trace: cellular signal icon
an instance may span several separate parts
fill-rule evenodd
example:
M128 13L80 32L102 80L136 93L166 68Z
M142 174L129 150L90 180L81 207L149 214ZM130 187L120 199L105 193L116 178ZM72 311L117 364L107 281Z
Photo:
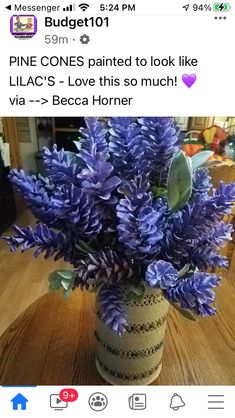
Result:
M83 11L85 11L89 8L89 4L83 3L81 4L79 4L79 8Z
M63 8L63 11L70 12L75 11L75 4L72 4L68 6Z

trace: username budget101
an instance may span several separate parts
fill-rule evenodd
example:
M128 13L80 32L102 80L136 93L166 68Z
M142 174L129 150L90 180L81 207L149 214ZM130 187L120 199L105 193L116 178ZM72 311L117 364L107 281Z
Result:
M70 18L68 16L61 19L59 18L54 19L56 18L48 17L49 16L45 17L45 27L61 27L65 28L74 29L82 27L109 27L109 18L107 17L88 17L76 19Z

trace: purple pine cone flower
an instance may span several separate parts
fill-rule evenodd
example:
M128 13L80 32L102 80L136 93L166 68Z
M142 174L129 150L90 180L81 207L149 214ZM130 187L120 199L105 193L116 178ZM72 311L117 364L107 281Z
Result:
M160 248L160 241L163 237L162 226L162 212L153 210L152 201L152 195L149 191L149 183L141 176L139 176L119 188L120 193L124 194L126 198L120 199L119 203L117 206L117 216L119 220L119 224L117 228L119 235L119 241L124 245L126 255L131 257L137 260L141 260L159 252Z
M76 187L72 184L62 186L60 190L54 193L54 196L52 200L54 208L54 213L57 218L62 220L67 223L67 228L72 229L82 237L93 236L97 235L100 231L102 227L102 225L99 212L94 205L94 203L88 195L84 189Z
M121 336L122 334L126 332L127 326L127 321L125 317L125 312L123 307L124 297L124 293L122 288L118 286L113 285L109 286L102 286L98 294L98 314L104 322L112 331Z
M90 153L93 146L95 143L96 148L96 152L103 153L106 155L108 154L108 144L106 140L106 135L107 131L100 122L99 122L97 117L88 117L84 119L86 123L86 128L80 128L80 132L83 137L77 145L81 150L85 150L89 152Z
M81 170L76 154L70 153L63 150L62 148L59 152L57 149L57 145L55 143L51 152L47 147L43 147L43 160L49 179L54 182L58 185L68 184L73 183L79 186L80 182L77 177Z
M184 280L179 281L176 286L168 289L164 292L168 300L177 303L179 303L182 308L191 310L194 314L202 316L210 316L216 314L216 309L208 305L214 302L215 294L212 288L219 285L219 279L216 275L202 272L196 271L189 277Z
M124 257L120 257L115 251L110 250L106 252L102 251L94 255L88 253L88 257L86 261L83 260L78 263L76 270L76 286L78 287L85 288L83 287L89 288L90 283L96 285L94 286L99 286L103 283L107 284L111 284L130 283L134 278L134 270L132 265L128 263Z
M193 192L196 193L207 193L211 188L212 187L211 178L209 175L209 171L207 169L203 168L196 169L193 175Z
M15 252L19 247L22 252L34 247L38 247L37 248L34 253L35 258L36 257L45 251L44 257L47 258L55 255L54 259L57 260L63 256L65 261L70 261L72 252L72 242L70 233L65 234L60 231L58 232L51 229L47 227L47 225L38 223L34 231L30 226L21 228L15 225L14 229L17 235L9 237L3 237L5 241L9 244L12 251Z
M173 267L171 263L163 261L164 260L159 260L151 263L148 267L146 272L145 279L146 283L152 288L167 289L176 285L176 283L179 277L178 271Z

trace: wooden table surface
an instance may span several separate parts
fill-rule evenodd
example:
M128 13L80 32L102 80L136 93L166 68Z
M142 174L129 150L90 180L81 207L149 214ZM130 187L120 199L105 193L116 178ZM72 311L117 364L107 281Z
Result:
M35 302L18 317L0 338L0 385L101 385L106 384L96 371L94 359L95 355L95 340L93 335L95 327L95 318L93 306L93 295L76 291L69 300L64 301L59 294L47 294ZM158 385L230 385L235 384L235 344L234 340L235 308L235 293L233 284L224 279L223 286L218 290L217 305L219 312L216 317L203 319L196 322L187 321L172 309L169 316L167 335L165 343L162 373L154 384Z

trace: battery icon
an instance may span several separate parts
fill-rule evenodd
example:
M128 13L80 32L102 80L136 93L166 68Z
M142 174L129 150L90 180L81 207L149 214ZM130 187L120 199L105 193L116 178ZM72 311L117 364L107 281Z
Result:
M228 12L230 9L230 4L228 3L214 3L213 6L213 10L217 12Z

